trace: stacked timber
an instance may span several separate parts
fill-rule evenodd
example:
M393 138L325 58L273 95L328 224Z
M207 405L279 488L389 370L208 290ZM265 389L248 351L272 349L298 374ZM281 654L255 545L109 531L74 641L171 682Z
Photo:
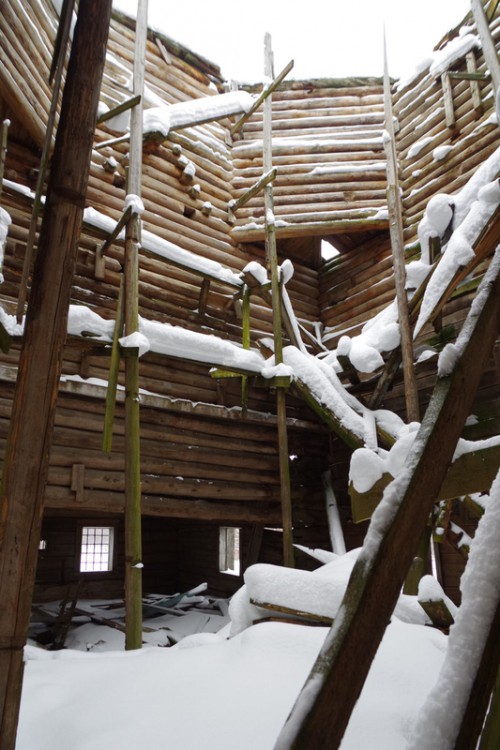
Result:
M383 119L382 83L375 79L356 79L356 81L318 81L313 83L282 83L273 95L272 114L273 144L273 166L278 170L273 186L277 238L307 236L325 236L329 234L385 227L387 222L377 212L385 206L385 160L382 137ZM234 181L235 199L243 194L262 174L262 113L258 111L244 124L240 139L233 144ZM236 212L234 235L240 241L262 239L264 210L262 196L256 196Z

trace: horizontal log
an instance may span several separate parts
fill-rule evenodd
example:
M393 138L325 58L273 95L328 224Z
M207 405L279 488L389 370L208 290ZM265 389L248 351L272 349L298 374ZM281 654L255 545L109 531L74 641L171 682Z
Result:
M496 445L488 448L483 448L463 454L452 463L438 495L438 499L442 500L479 492L487 492L500 468L500 446ZM370 518L375 508L382 498L383 491L393 478L390 474L385 474L368 492L362 493L357 492L351 482L349 490L354 523L358 523Z

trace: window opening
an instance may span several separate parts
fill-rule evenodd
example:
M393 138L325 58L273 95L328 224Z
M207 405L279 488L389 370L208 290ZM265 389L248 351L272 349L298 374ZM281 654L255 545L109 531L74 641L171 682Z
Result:
M220 527L219 532L219 571L228 574L238 576L240 575L240 528L234 527Z
M80 572L87 572L112 571L114 531L114 527L106 527L84 526L82 530L80 560Z

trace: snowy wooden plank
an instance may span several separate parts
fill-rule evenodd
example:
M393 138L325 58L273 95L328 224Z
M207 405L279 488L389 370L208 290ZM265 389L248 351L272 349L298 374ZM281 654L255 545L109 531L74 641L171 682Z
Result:
M447 499L489 490L492 483L500 468L500 445L493 445L472 450L462 453L456 460L452 462L437 496L437 499ZM381 500L385 489L394 478L387 472L371 489L363 493L358 492L351 481L349 488L349 493L354 522L358 523L371 518L373 512Z
M275 745L276 750L318 750L327 746L332 750L339 747L350 717L392 613L435 499L443 481L457 441L471 406L485 364L492 350L500 325L500 297L499 290L500 254L498 250L462 332L460 356L452 373L438 382L425 415L405 471L392 483L372 520L362 551L354 567L340 611L305 685ZM352 653L357 654L356 670L352 669Z

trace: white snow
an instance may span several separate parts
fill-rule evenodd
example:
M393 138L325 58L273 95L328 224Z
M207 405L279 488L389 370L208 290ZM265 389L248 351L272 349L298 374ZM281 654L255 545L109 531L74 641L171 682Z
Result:
M125 212L130 206L132 208L132 212L140 216L144 213L144 205L142 199L138 196L132 193L126 195L125 199L124 208Z
M254 97L246 91L234 91L223 94L189 100L184 102L145 109L143 115L143 130L145 134L157 132L167 138L170 131L200 122L204 122L208 120L217 119L248 111L254 103Z
M147 251L175 264L237 287L243 286L241 277L219 263L186 250L165 239L147 230L143 230L141 237L142 247ZM112 233L116 226L116 221L91 207L87 207L84 212L84 221L90 225L99 229L108 234ZM123 230L118 237L124 238Z
M348 356L351 363L359 372L371 373L383 366L384 362L381 352L390 352L399 345L400 341L399 325L397 321L397 307L395 299L389 306L385 308L367 322L363 327L360 334L351 338L345 335L340 338L336 350L322 360L335 365L338 354Z
M271 750L324 641L328 629L276 622L251 624L270 612L249 603L250 596L283 601L306 612L308 604L335 614L359 550L352 550L311 572L287 569L269 565L254 565L246 571L247 583L233 596L230 606L231 638L227 628L217 632L189 633L189 615L178 619L185 636L176 646L165 648L165 634L159 629L145 635L148 644L141 650L120 653L124 635L104 626L84 625L70 631L67 650L51 652L28 646L25 651L25 675L16 750L134 750L138 747L150 750L165 746L193 750L203 747L221 750ZM388 627L342 743L342 750L358 750L362 747L395 750L404 748L417 712L435 680L444 656L446 638L438 631L422 626L425 621L415 597L401 597L399 611Z
M419 155L432 141L434 137L427 136L422 139L411 146L407 154L407 159L412 159Z
M462 602L450 631L447 654L437 682L428 696L419 716L407 750L447 750L453 747L460 727L461 719L500 597L500 546L498 542L500 535L500 473L492 485L489 503L480 521L472 544L466 569L461 580Z
M493 182L485 184L478 190L477 199L472 204L465 218L455 229L431 278L425 292L414 334L416 337L431 315L433 311L459 269L467 265L475 256L473 246L487 222L492 216L500 203L500 184L496 178Z
M466 33L448 42L443 49L435 53L433 61L430 67L430 73L433 77L437 77L447 70L457 61L465 57L466 53L473 49L481 47L479 40L473 33Z

